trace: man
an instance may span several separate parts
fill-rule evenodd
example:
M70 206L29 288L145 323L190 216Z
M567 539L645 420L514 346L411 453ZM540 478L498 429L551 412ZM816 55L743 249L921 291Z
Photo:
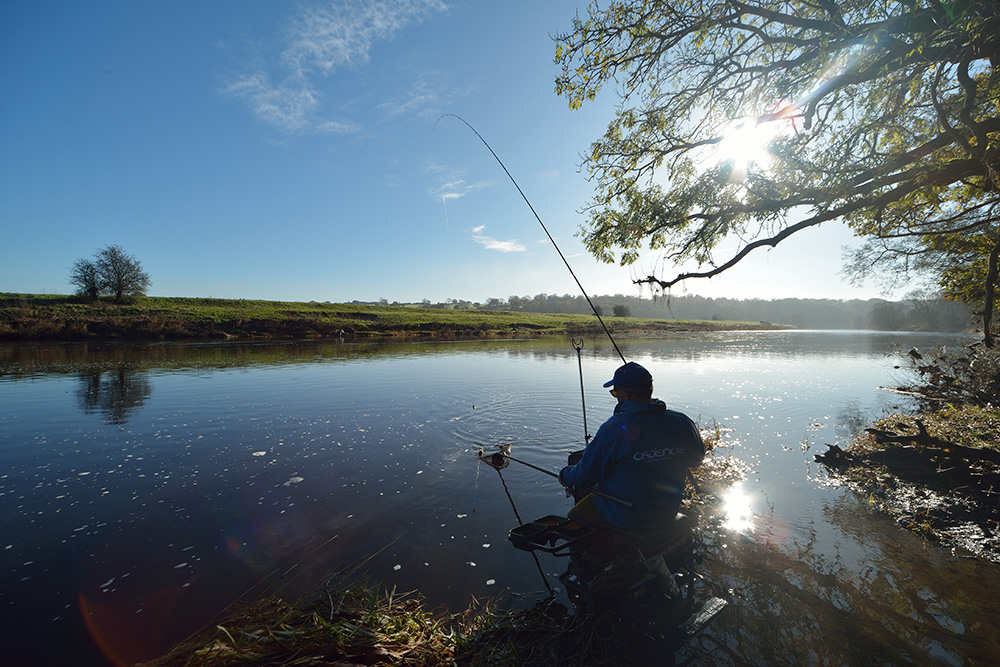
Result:
M631 508L596 494L588 494L570 510L567 517L583 524L608 523L627 530L640 530L664 524L676 515L682 498L687 469L701 464L704 454L704 445L697 427L685 414L667 408L663 401L652 398L652 375L638 363L630 362L616 369L613 379L602 386L613 387L611 393L618 401L613 416L605 422L585 449L579 462L560 471L559 480L565 486L585 486L632 503Z

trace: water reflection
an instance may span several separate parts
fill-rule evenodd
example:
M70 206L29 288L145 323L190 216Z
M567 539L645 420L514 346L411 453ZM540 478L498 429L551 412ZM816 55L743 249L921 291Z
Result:
M100 371L83 372L79 374L79 384L76 390L76 396L81 410L86 414L97 414L103 416L107 424L120 425L126 424L138 409L142 406L152 393L152 387L146 372L134 370L120 365L117 369L108 372Z
M1000 633L993 624L1000 611L1000 587L989 564L961 561L867 512L863 502L847 494L827 505L823 515L842 533L832 546L821 524L790 537L777 514L761 518L757 536L734 536L724 530L703 530L708 553L703 570L712 593L730 599L731 605L703 634L681 650L678 657L716 665L770 665L780 656L780 664L818 665L931 663L948 665L994 664ZM990 601L984 605L980 594L985 590Z
M476 479L476 448L514 442L516 456L553 471L582 443L578 360L569 340L351 344L336 341L175 345L0 345L0 511L5 538L0 544L0 606L7 610L9 643L4 654L31 656L17 664L107 664L81 655L96 645L132 660L146 660L206 622L244 590L296 564L328 540L312 571L330 572L362 560L374 578L424 593L430 602L459 612L474 597L509 591L545 596L534 561L508 544L507 531L517 523L498 477ZM874 388L893 384L891 363L882 356L891 336L798 334L727 334L626 341L626 352L658 377L657 394L671 406L732 431L733 456L755 467L743 486L757 513L734 494L730 508L734 528L719 528L706 562L704 586L733 604L690 650L705 664L857 664L973 660L1000 653L997 572L927 547L843 492L816 482L810 446L842 439L906 398ZM504 480L525 519L566 511L567 498L552 479L524 466L504 470ZM609 345L588 340L584 369L587 392L597 389L620 362ZM587 401L591 423L601 423L614 406L602 389L600 400ZM43 645L27 640L40 630L65 641ZM907 337L907 346L929 347L936 337ZM565 566L542 559L547 575Z
M750 498L747 494L741 482L733 486L724 494L723 499L722 511L724 516L723 527L728 530L740 533L751 531L754 525L754 521Z

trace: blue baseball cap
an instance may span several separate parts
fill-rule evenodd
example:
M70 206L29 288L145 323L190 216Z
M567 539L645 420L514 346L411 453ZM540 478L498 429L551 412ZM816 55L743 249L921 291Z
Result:
M634 362L628 362L617 369L614 374L614 377L603 385L605 388L613 386L627 388L635 388L648 389L652 387L653 380L651 374L642 366Z

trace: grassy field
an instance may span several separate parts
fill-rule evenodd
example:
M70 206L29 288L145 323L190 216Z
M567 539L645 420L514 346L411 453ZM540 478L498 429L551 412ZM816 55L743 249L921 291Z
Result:
M0 340L159 340L257 338L487 337L502 337L553 334L578 334L602 330L594 315L575 315L475 310L448 310L406 306L166 297L145 297L129 303L90 302L74 296L0 293ZM785 327L759 322L676 320L604 317L612 333L768 329Z

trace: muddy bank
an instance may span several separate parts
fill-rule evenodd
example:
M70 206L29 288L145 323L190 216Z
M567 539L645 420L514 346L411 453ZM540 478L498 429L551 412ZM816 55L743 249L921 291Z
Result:
M901 526L961 555L971 555L1000 564L1000 411L991 407L949 407L916 415L892 415L872 425L846 449L830 444L828 451L814 458L825 466L834 480L867 497L871 507L890 516Z
M115 317L81 317L56 317L7 320L5 329L0 329L0 340L15 341L69 341L114 340L139 342L168 340L177 341L207 340L318 339L429 338L457 338L523 334L530 334L536 329L528 325L500 327L445 323L395 324L371 324L360 326L353 322L292 316L281 319L252 318L215 321L192 321L154 317L119 318Z
M102 300L93 302L70 296L12 295L0 293L0 341L151 341L301 339L379 340L384 339L456 339L498 337L531 337L549 334L561 335L604 334L600 322L592 315L474 310L458 310L356 303L344 304L221 299L146 297L123 303ZM613 333L655 335L678 332L729 330L765 330L791 328L766 322L744 322L667 320L615 317L608 322Z

